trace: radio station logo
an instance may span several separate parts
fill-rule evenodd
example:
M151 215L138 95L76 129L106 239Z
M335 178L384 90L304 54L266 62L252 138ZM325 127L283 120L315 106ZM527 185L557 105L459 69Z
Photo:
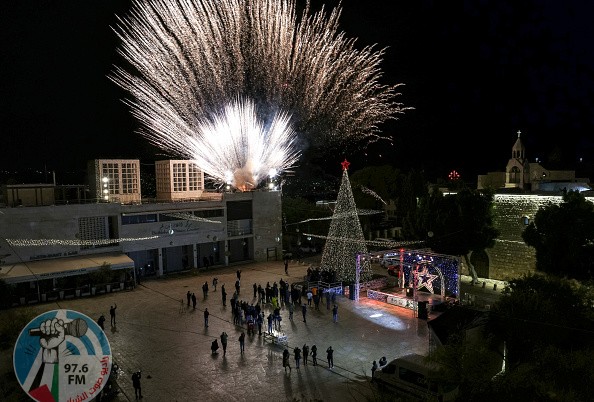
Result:
M90 400L96 397L108 380L112 365L112 356L109 342L104 332L95 321L83 314L72 310L53 310L37 316L22 330L16 343L13 358L14 370L21 386L30 397L39 402L76 402Z

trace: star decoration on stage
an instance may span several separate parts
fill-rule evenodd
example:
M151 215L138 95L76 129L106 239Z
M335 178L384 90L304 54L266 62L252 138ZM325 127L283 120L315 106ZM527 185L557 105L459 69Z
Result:
M434 275L429 273L427 267L425 266L417 275L417 290L419 290L423 287L424 287L431 292L430 293L434 294L434 291L432 283L434 280L438 278L438 275Z
M342 169L344 170L348 170L348 168L350 164L351 163L347 161L345 157L345 159L342 163L341 161Z

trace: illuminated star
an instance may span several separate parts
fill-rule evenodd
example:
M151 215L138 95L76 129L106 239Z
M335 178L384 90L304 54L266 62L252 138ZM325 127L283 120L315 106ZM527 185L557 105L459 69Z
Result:
M418 274L418 277L417 290L419 290L423 287L424 287L428 290L429 290L433 295L434 291L432 283L438 276L429 273L426 267Z
M341 163L343 170L348 170L348 168L350 164L351 163L347 161L345 157L345 160L342 162Z

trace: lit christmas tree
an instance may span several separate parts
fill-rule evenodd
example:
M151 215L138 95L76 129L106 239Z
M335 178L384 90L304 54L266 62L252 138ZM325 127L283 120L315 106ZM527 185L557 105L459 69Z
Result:
M340 189L322 256L321 269L335 270L339 281L355 283L357 266L357 254L367 254L367 248L363 234L347 171L350 164L346 159L342 162L343 174ZM363 282L371 279L371 271L368 263L361 266L359 281Z

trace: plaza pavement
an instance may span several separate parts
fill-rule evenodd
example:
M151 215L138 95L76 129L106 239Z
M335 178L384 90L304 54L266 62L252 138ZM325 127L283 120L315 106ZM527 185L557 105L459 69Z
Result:
M290 283L301 282L309 265L294 261L289 264L289 276L285 275L283 261L270 261L214 268L210 270L145 281L133 291L123 291L95 297L66 300L35 306L41 312L56 309L70 309L78 311L96 320L102 314L109 318L109 307L117 303L117 325L112 329L106 321L106 330L114 359L121 369L118 381L121 391L117 401L135 400L131 379L131 372L141 369L143 401L252 401L257 400L280 401L364 401L378 390L369 382L371 362L385 356L390 359L412 352L428 354L429 339L426 321L415 318L412 311L363 298L356 302L341 296L337 298L339 320L333 324L331 311L321 302L319 311L308 309L307 324L303 323L301 311L296 308L293 322L289 321L287 309L281 309L283 331L287 334L291 359L292 372L286 375L282 363L283 347L266 342L257 334L246 337L245 354L240 354L238 338L243 328L233 325L229 300L233 294L237 268L242 270L240 299L253 303L253 284L278 283L281 278ZM310 365L296 369L292 351L295 346L302 348L304 343L318 346L318 367ZM219 337L223 330L229 335L227 355L223 357L222 348L213 356L210 349L212 340ZM198 302L195 310L186 306L187 290L196 294ZM334 369L328 369L325 352L329 345L334 349ZM224 283L227 291L227 307L222 306L220 288ZM203 315L204 307L210 311L209 327L205 328ZM207 280L210 288L207 299L203 300L202 285ZM216 275L219 280L216 292L212 291L212 279ZM270 306L265 306L265 315L272 311Z

